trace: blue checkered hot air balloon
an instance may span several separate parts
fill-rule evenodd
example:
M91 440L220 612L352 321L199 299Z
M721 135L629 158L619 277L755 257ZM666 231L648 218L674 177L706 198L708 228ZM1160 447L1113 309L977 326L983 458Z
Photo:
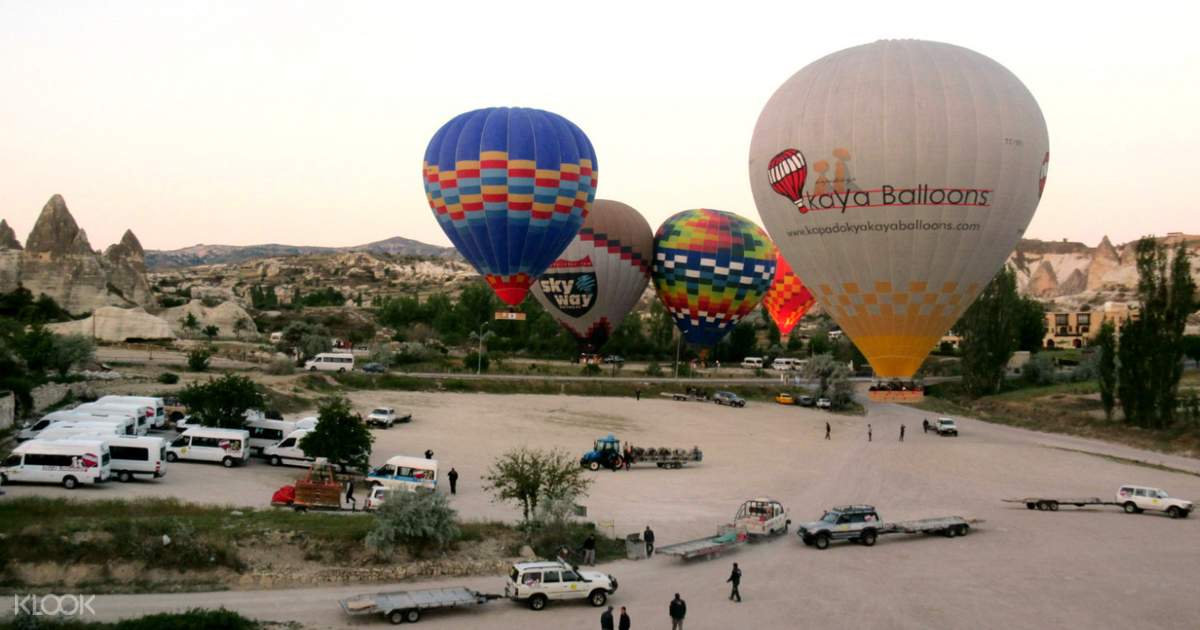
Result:
M598 164L590 139L574 124L557 114L529 108L487 108L460 114L438 129L425 151L423 177L427 199L440 225L460 253L482 274L500 299L513 307L521 303L532 284L568 246L581 227L595 197Z

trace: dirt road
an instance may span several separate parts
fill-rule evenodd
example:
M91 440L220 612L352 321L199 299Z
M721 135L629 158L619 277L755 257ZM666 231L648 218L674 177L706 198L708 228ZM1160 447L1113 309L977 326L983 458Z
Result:
M1155 515L1126 515L1115 509L1032 511L1000 502L1001 498L1041 493L1111 496L1120 483L1154 484L1186 498L1200 498L1200 462L960 418L961 438L943 438L921 432L923 412L896 405L871 406L867 417L840 417L813 410L756 402L744 409L669 400L402 392L354 392L352 399L364 412L378 404L414 413L414 423L376 432L375 460L432 449L445 470L453 464L461 474L459 495L451 500L464 519L516 518L514 507L492 503L478 481L495 454L513 446L556 446L580 455L596 437L611 432L640 446L700 446L706 454L702 465L675 471L639 467L630 472L597 471L587 505L590 518L622 535L652 525L661 545L711 533L749 496L778 497L791 511L793 521L815 519L830 505L873 503L887 520L956 514L987 520L965 538L887 536L873 548L840 543L825 552L803 546L795 536L743 548L717 560L688 565L664 558L605 566L622 584L612 604L629 606L636 627L666 626L666 604L676 590L689 601L689 627L880 627L897 628L1194 627L1200 613L1194 575L1200 560L1200 517L1177 521ZM256 617L298 621L313 627L339 627L346 623L336 605L338 597L387 586L316 589L101 597L96 608L104 619L149 611L223 605ZM239 470L199 464L174 464L164 480L75 491L71 496L90 498L154 494L236 505L265 506L272 490L297 473L256 462ZM595 624L599 611L578 604L557 605L538 614L502 600L472 611L430 615L421 623L434 628L575 628ZM742 564L744 604L728 603L725 579L731 561ZM1088 450L1190 470L1191 474L1154 469L1061 449ZM501 576L420 584L462 583L484 591L500 592ZM9 486L10 494L66 495L68 491L53 487ZM832 425L832 441L822 440L827 419ZM900 424L907 425L906 443L897 441Z

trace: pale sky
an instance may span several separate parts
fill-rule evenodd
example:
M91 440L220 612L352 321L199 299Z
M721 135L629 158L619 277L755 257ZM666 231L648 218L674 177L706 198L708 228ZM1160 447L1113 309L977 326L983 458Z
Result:
M448 245L425 201L420 179L422 153L434 130L459 112L486 106L529 106L557 112L579 125L594 143L600 167L598 195L638 207L654 228L676 211L704 206L741 213L762 225L751 196L746 164L751 134L762 105L781 83L804 65L836 50L885 38L931 39L962 45L994 58L1017 75L1037 98L1047 121L1052 156L1047 187L1028 236L1095 243L1106 233L1117 243L1148 233L1199 232L1200 96L1200 3L1004 2L650 2L219 2L48 2L0 0L0 212L23 241L48 197L61 192L95 248L104 248L131 226L147 248L168 249L200 243L241 244L353 245L397 235Z

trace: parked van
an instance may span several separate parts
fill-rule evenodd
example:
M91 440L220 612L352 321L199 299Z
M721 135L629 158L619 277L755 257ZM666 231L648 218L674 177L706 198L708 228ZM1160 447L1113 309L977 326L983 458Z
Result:
M158 479L165 475L166 443L163 438L142 436L116 436L111 438L104 438L108 444L111 457L110 469L113 476L120 481L125 482L132 480L134 475L148 475Z
M310 430L297 430L292 432L284 439L278 443L262 449L262 456L266 458L271 465L276 466L287 464L308 466L314 462L314 458L307 457L299 446L300 441Z
M773 360L770 367L774 370L781 371L800 370L808 363L804 359L780 357Z
M72 439L77 436L85 435L94 437L98 439L105 439L118 437L122 435L122 430L118 425L111 423L97 423L83 422L79 423L68 421L58 421L41 431L37 439L50 440Z
M762 357L745 357L741 364L741 368L752 369L756 369L761 368L765 365Z
M50 483L60 484L69 489L74 489L80 484L94 484L107 481L110 471L110 453L106 442L96 439L52 440L33 439L18 445L0 465L0 484L15 482Z
M247 462L250 455L249 432L245 430L223 429L203 427L190 428L173 440L167 448L166 458L169 463L182 459L187 460L219 462L227 468Z
M110 414L128 413L137 420L136 432L140 435L146 435L154 421L154 407L145 404L132 402L109 402L105 403L91 402L76 406L72 411L90 412L98 412Z
M406 456L393 456L383 465L371 471L367 476L367 483L373 485L377 484L396 489L405 489L411 491L422 490L435 491L438 478L438 464L437 460Z
M119 395L106 395L99 398L96 402L101 404L114 403L134 403L150 406L153 410L152 423L152 427L158 429L164 428L166 424L166 417L164 399L159 397L150 397Z
M314 417L306 417L295 421L297 431L298 430L310 430L315 429L320 418Z
M324 371L347 372L354 370L354 356L350 353L322 353L317 355L305 363L304 369L311 371Z
M249 443L253 454L261 454L265 448L279 443L288 435L297 429L296 424L292 422L280 420L271 420L263 418L247 421L244 425L250 436Z
M130 435L136 434L136 421L133 417L126 414L104 414L100 412L91 413L87 412L78 412L74 410L61 410L47 414L36 422L22 429L16 436L18 441L33 439L39 437L41 432L56 422L90 422L101 421L119 425L123 433Z

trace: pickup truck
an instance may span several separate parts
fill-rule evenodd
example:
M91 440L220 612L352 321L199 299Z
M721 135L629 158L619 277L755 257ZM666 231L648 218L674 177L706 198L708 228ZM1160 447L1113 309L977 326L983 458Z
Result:
M865 546L873 546L880 535L899 533L939 533L948 537L965 536L968 532L971 524L979 521L953 516L908 521L886 522L881 519L873 505L848 505L833 508L825 513L820 520L799 524L797 534L805 544L821 550L827 549L833 540L851 540L859 542Z
M937 419L933 427L939 436L958 436L958 432L956 424L952 418L942 417Z
M411 414L407 414L399 417L394 408L374 408L365 420L368 425L380 426L386 429L391 428L396 422L407 422L411 421Z

